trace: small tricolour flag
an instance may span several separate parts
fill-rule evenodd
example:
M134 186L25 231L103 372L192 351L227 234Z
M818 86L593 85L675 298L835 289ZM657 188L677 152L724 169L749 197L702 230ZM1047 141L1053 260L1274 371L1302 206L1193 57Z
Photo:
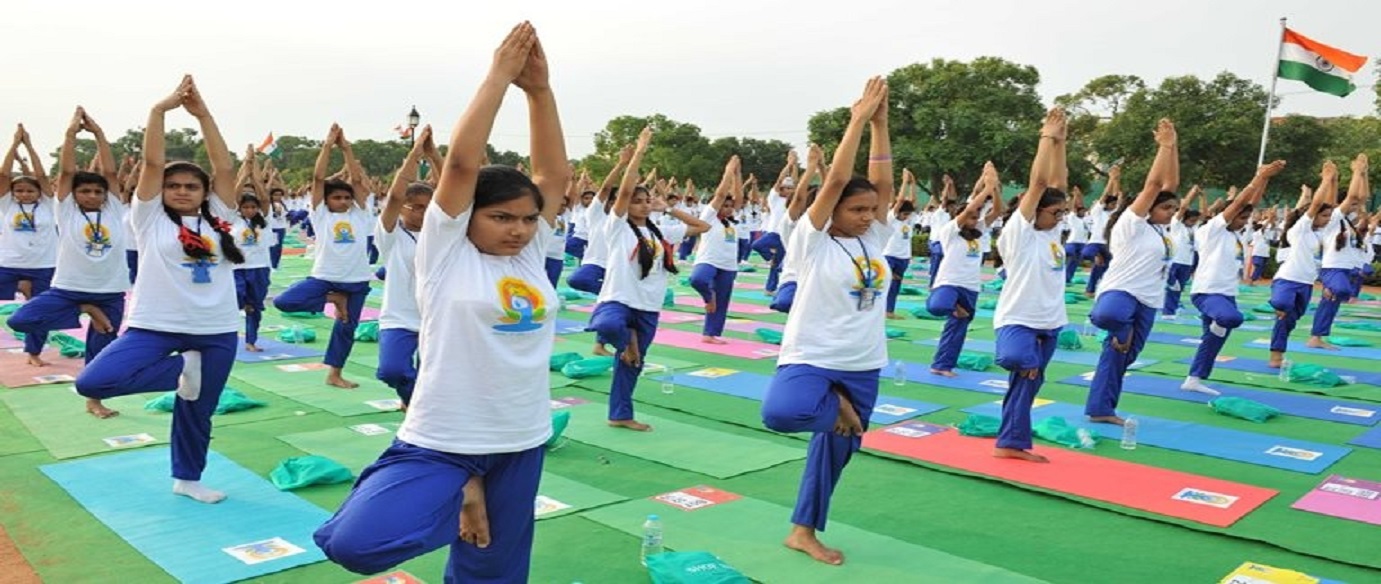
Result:
M271 157L276 157L278 150L277 142L271 131L258 148L256 152Z
M1315 90L1341 97L1346 96L1356 89L1351 77L1367 62L1364 56L1349 53L1313 40L1287 28L1284 32L1278 69L1278 77L1302 81Z

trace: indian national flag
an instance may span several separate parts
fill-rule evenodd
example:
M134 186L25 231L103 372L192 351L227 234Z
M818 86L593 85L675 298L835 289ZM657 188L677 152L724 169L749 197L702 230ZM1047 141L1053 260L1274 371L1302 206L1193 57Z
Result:
M258 148L257 151L261 154L271 157L275 157L278 150L277 142L271 131Z
M1279 77L1301 81L1318 91L1342 97L1357 89L1350 78L1367 62L1364 56L1352 54L1310 39L1287 28L1284 33L1278 70Z

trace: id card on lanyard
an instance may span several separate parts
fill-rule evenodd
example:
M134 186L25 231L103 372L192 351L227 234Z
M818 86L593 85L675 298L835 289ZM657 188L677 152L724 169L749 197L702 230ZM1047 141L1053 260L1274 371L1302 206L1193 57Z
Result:
M857 290L858 296L857 310L861 312L871 310L874 306L879 290L873 286L876 274L872 271L873 266L865 243L860 239L858 240L865 261L861 266L858 261L840 241L831 235L831 240L835 242L846 255L855 268L855 272L860 279L861 287Z

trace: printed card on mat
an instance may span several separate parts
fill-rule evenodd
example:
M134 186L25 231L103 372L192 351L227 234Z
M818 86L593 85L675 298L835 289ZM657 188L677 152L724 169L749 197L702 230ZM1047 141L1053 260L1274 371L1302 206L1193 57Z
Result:
M577 397L565 397L551 400L551 409L563 409L582 404L589 403L588 401Z
M1330 413L1357 417L1368 418L1375 416L1377 412L1373 410L1351 407L1335 406L1330 409Z
M922 438L946 431L947 427L916 421L912 421L888 428L884 432L908 438Z
M33 379L41 384L64 383L74 382L76 380L73 376L66 374L55 374L51 375L34 376Z
M1316 490L1344 495L1370 501L1381 499L1381 482L1377 482L1354 479L1334 475L1319 486Z
M356 582L355 584L425 584L424 581L405 571L399 570Z
M1267 449L1266 454L1306 461L1312 461L1317 459L1324 454L1319 452L1290 447L1277 445Z
M1183 488L1171 498L1175 500L1226 509L1229 508L1238 501L1239 497L1193 488Z
M324 370L330 367L322 363L302 363L300 364L288 364L276 366L278 369L285 372L296 373Z
M552 513L571 508L571 505L559 501L543 495L538 495L535 499L535 517L539 518Z
M248 565L253 565L302 553L306 550L279 537L223 548L225 552Z
M137 434L111 437L102 439L107 445L113 448L118 448L134 446L156 442L158 439L147 433L141 433Z
M688 375L706 378L716 378L723 377L737 373L739 371L731 369L711 367L699 370L688 373Z
M1251 562L1245 562L1222 579L1219 584L1318 584L1318 579L1299 572L1288 570Z
M371 400L362 402L369 406L382 411L394 411L402 409L402 402L398 399L382 399L380 400Z
M880 404L874 407L874 412L891 415L907 415L918 411L914 408L910 408L893 404Z
M702 485L687 488L653 497L656 501L688 511L693 511L724 503L735 501L743 497L739 495Z
M350 429L360 434L367 436L372 436L392 433L393 430L383 425L370 423L350 426Z

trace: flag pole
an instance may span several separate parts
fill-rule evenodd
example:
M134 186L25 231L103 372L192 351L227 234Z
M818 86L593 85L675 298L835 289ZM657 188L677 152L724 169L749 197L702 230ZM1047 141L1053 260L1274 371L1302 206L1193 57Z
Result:
M1276 59L1273 63L1270 89L1266 103L1261 140L1258 158L1258 166L1263 164L1270 131L1270 125L1274 103L1275 93L1278 79L1279 65L1283 52L1283 44L1286 28L1287 19L1283 17L1279 19L1281 28L1278 40L1278 47Z

